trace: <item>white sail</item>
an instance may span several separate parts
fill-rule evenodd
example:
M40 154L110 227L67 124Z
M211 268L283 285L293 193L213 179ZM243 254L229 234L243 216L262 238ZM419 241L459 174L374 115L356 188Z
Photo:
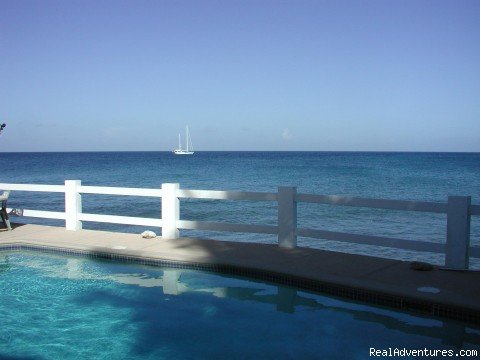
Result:
M179 144L178 149L173 150L173 153L177 155L190 155L194 154L193 147L189 131L188 124L186 127L186 150L182 149L181 140L181 136L179 133Z

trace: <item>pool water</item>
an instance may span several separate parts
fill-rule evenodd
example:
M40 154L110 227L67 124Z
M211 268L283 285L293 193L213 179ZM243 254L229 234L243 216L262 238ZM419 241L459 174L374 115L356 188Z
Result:
M434 319L351 302L270 283L193 270L153 267L89 258L20 251L1 251L0 257L0 358L13 359L277 359L370 359L369 350L395 348L418 349L480 349L480 329L466 326L459 322Z

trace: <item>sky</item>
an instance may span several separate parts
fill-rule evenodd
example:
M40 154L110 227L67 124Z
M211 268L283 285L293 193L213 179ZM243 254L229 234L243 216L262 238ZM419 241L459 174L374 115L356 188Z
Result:
M188 125L196 151L480 151L480 0L452 0L275 0L176 0L0 0L0 122L8 125L0 135L0 151L167 151L176 148L179 134Z

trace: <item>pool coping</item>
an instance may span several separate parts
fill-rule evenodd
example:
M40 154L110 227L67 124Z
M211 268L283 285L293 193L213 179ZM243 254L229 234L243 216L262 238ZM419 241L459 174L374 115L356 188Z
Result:
M427 272L411 270L408 262L303 248L283 249L275 245L227 242L212 240L183 238L175 240L155 239L139 239L140 235L87 230L70 232L60 228L35 225L26 225L9 232L0 231L0 251L16 250L21 251L30 250L123 261L145 265L202 270L247 277L277 283L332 296L424 315L451 319L471 324L480 324L480 285L480 272L453 272L436 269ZM427 284L440 287L438 294L415 292L418 284ZM122 246L112 247L112 242L130 245ZM56 240L47 238L56 235ZM121 241L111 240L122 237ZM137 243L137 248L131 245Z

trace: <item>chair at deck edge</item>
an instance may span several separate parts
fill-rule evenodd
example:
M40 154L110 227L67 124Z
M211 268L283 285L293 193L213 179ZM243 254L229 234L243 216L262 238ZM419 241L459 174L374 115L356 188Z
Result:
M12 230L12 229L7 212L7 202L10 192L11 191L4 191L2 195L0 195L1 206L0 211L0 215L5 226L8 230Z

